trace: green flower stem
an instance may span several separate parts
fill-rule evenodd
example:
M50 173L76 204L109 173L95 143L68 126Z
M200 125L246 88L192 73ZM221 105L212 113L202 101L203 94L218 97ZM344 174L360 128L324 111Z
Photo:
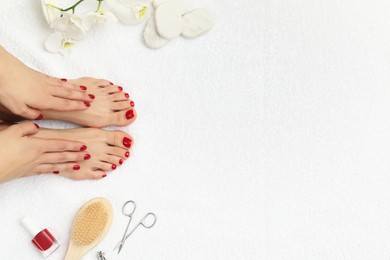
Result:
M71 10L72 10L73 15L75 11L75 8L81 3L85 1L86 0L80 0L73 5L69 7L64 9L65 8L61 8L51 4L47 4L47 5L59 10L63 12L65 12ZM100 5L102 0L98 0L99 2L99 7L100 9Z
M96 12L98 12L100 10L101 4L103 0L97 0L98 2L98 6Z

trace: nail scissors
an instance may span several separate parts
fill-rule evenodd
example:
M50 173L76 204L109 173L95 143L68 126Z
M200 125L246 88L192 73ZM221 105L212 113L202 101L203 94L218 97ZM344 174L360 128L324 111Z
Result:
M116 246L114 249L114 252L118 247L118 254L120 253L125 242L128 238L140 225L148 229L154 226L157 220L156 214L152 213L147 213L137 224L131 231L127 234L130 224L132 220L133 213L134 213L136 209L136 205L135 202L130 200L125 203L122 208L122 214L130 218L126 228L123 236L121 240ZM150 222L146 220L150 219Z

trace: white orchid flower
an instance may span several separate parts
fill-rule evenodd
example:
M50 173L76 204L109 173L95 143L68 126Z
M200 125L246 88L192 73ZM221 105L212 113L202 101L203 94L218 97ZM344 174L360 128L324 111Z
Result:
M111 10L118 19L123 23L127 25L136 25L141 23L145 21L149 18L150 14L150 6L151 0L107 0L107 3Z
M77 15L72 14L68 13L62 13L60 17L52 22L51 27L55 29L57 31L61 32L67 37L76 40L80 40L84 39L86 35L86 31L82 23L82 19Z
M45 0L41 0L41 2L43 13L48 24L51 25L53 21L60 17L60 11L56 9L49 5L53 5L55 4L55 0L49 0L51 1Z
M83 15L82 20L83 27L87 30L89 30L95 23L100 24L104 24L110 22L114 22L118 21L118 20L114 14L106 10L103 10L101 9L96 12L88 12Z
M48 51L56 53L58 52L64 55L68 54L70 51L70 47L74 45L75 43L76 42L69 38L67 36L60 32L56 32L51 35L48 38L45 43L45 46Z

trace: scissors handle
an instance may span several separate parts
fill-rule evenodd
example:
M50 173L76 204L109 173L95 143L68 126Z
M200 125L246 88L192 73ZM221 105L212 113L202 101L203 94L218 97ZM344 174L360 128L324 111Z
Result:
M157 216L153 213L150 213L146 214L130 232L130 233L126 235L123 240L119 242L114 249L114 252L118 247L121 248L121 244L123 247L124 242L128 239L131 234L133 234L136 229L141 225L148 229L154 226L157 220ZM153 222L149 224L146 223L146 219L150 216L153 216ZM119 249L118 251L120 251Z
M150 212L151 213L147 213L144 217L139 223L143 225L146 228L150 228L154 226L157 220L157 218L155 214ZM149 224L146 223L147 218L151 218L148 216L152 216L154 221Z
M126 235L125 239L126 241L128 237L141 225L148 229L154 226L157 220L157 218L155 214L153 213L149 213L145 215L140 221L133 229L128 235ZM149 224L148 224L145 222L146 220L149 216L153 216L153 222Z
M131 201L127 201L123 206L122 209L122 214L126 216L131 217L134 212L135 212L136 208L136 203L134 201L130 200Z

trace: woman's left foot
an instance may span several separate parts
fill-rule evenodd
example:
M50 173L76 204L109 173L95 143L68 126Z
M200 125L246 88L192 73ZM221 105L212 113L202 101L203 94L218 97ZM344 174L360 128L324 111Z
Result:
M123 87L115 85L106 80L102 80L91 78L79 78L81 79L71 80L71 83L79 85L81 89L87 89L94 101L90 103L85 104L90 107L86 110L78 111L65 112L49 110L43 110L43 119L61 120L75 123L83 126L96 127L98 128L108 126L126 126L134 122L137 116L134 106L134 102L130 98L129 94L123 92ZM1 113L0 118L5 121L14 122L23 119L13 115L3 107L0 106Z

